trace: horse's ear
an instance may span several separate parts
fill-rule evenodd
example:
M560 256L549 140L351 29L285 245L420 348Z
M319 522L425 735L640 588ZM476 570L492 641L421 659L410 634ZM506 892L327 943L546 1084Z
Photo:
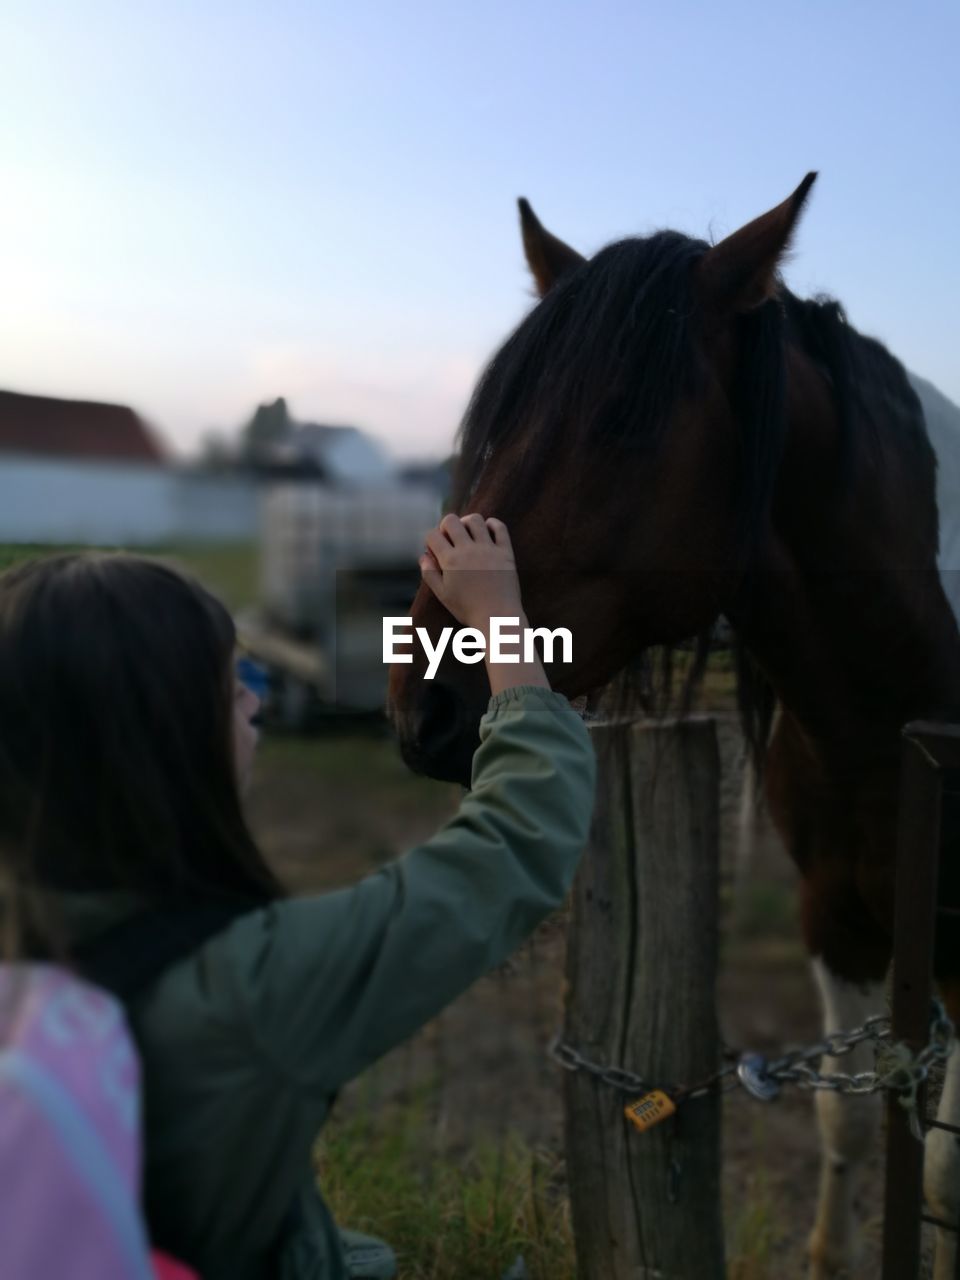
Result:
M777 284L777 266L788 248L807 196L817 176L816 172L810 172L792 194L781 204L743 227L706 252L699 265L699 280L705 296L719 309L739 312L753 309L775 295Z
M584 263L586 259L569 246L546 230L536 216L527 200L521 197L518 201L524 250L527 261L534 278L540 297L544 296L562 275Z

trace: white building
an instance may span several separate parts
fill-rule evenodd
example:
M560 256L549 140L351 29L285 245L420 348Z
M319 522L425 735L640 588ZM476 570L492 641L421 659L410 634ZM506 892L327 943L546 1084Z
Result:
M187 541L238 541L256 538L258 526L257 485L249 477L203 473L174 465L155 436L132 410L123 406L62 400L0 391L0 542L11 543L145 546Z

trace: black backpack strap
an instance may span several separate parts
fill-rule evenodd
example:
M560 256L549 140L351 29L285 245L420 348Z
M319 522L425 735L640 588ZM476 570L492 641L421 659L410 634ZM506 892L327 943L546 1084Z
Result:
M167 969L194 952L210 938L226 929L234 920L256 908L256 904L247 900L149 908L125 919L93 937L73 945L70 955L80 976L110 992L125 1004L134 999Z

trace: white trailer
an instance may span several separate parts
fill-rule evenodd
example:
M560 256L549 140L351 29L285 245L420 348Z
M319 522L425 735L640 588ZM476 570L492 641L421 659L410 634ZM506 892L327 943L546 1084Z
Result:
M441 499L433 486L392 484L338 489L320 482L283 481L269 485L262 496L259 608L238 620L243 647L270 673L274 706L281 720L292 726L304 723L312 709L340 712L374 712L383 708L388 671L382 660L382 619L386 614L407 615L419 582L418 560L426 534L441 515Z

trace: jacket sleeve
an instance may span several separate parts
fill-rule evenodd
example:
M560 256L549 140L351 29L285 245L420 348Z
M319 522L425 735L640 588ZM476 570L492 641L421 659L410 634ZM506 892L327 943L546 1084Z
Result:
M285 900L235 922L216 948L222 994L230 984L258 1048L290 1082L325 1092L334 1091L420 1027L483 974L502 962L551 910L562 904L587 837L594 803L596 763L586 726L561 694L532 686L517 686L492 697L480 725L480 742L473 759L472 784L457 813L434 837L352 887L325 894Z

